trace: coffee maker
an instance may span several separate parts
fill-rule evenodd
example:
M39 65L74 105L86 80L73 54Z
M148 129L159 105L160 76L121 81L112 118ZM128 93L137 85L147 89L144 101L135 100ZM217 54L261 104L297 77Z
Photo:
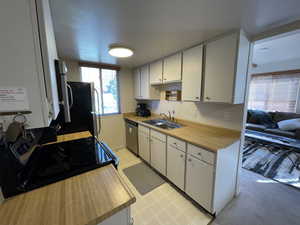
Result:
M150 111L147 107L147 104L145 103L138 103L137 106L136 111L136 115L139 116L143 117L147 117L151 116L151 112Z

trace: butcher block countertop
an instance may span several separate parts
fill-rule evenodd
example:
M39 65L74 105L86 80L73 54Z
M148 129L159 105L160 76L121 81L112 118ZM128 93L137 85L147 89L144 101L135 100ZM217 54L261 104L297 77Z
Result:
M57 141L55 142L51 142L43 145L47 145L59 143L69 141L85 138L91 137L92 136L90 132L88 131L81 131L83 132L69 133L71 134L59 135L57 137Z
M124 118L138 123L163 133L180 139L200 147L204 148L213 152L216 152L221 149L225 148L229 146L240 139L240 132L234 130L218 127L201 124L183 120L177 120L175 121L184 126L182 127L169 130L156 127L142 122L144 121L154 119L162 119L158 115L154 115L149 117L139 117L134 115L134 113L124 113Z
M122 179L117 171L112 165L108 165L49 185L23 194L18 195L5 201L0 206L0 224L11 225L95 225L100 223L111 216L134 203L136 198ZM78 139L74 133L70 140ZM85 136L81 132L78 137Z

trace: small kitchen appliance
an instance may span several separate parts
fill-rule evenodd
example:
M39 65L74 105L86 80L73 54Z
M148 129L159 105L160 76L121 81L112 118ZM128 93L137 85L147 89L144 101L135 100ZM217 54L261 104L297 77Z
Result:
M136 115L139 116L143 117L147 117L151 116L151 112L150 111L147 107L147 104L145 103L138 103L137 106L136 111Z

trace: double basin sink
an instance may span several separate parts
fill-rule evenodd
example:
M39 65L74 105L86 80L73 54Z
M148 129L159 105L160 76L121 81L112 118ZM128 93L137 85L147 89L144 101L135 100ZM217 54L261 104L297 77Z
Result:
M154 120L149 120L143 121L143 122L159 128L165 129L169 130L182 127L182 125L178 124L178 123L163 119L152 119Z

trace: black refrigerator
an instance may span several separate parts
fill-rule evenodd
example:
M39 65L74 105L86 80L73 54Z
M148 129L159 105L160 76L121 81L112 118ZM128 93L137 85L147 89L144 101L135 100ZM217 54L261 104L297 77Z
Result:
M61 109L59 114L56 120L52 121L51 126L59 125L61 127L57 134L59 135L77 132L86 131L90 131L92 135L97 137L100 132L101 125L100 118L96 113L95 105L100 105L95 103L95 101L98 101L97 96L95 99L95 93L97 93L94 88L93 83L79 82L66 82L70 90L69 100L70 106L70 116L71 122L66 122L65 119L64 110Z

